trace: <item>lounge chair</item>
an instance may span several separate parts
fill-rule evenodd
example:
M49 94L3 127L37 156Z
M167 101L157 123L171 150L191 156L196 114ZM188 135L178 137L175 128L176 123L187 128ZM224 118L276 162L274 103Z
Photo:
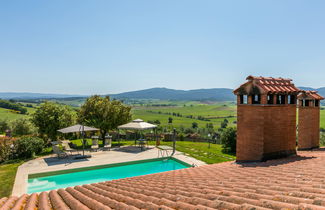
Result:
M75 153L79 154L79 151L75 149L72 149L69 144L69 142L65 141L64 142L63 141L61 145L63 146L64 150L65 151L70 152L72 154L73 152L77 152Z
M61 150L58 146L54 145L52 146L53 152L58 156L56 157L61 158L68 157L68 153L65 152Z
M91 148L92 150L97 152L99 148L98 139L92 139L92 143Z

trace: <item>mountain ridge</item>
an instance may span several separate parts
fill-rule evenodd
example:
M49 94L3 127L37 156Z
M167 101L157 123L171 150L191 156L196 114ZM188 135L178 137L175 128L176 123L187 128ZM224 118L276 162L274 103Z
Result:
M183 90L171 89L163 87L156 87L142 90L130 91L117 94L105 94L115 99L147 99L170 100L179 100L210 101L234 101L235 97L233 93L233 89L227 88L207 88L188 90ZM87 95L61 94L32 93L26 92L0 92L0 98L5 99L17 99L15 100L24 99L57 99L80 98L84 98L88 97ZM325 96L325 87L315 89L310 87L299 87L300 89L305 90L315 90L319 92L319 94Z

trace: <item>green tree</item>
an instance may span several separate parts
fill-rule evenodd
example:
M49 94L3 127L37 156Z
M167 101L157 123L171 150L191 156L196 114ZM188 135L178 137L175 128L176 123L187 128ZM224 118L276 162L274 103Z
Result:
M86 125L95 127L100 129L101 137L104 138L108 130L116 129L120 125L128 122L131 118L131 107L125 105L121 102L116 100L111 101L109 97L103 97L96 95L87 98L85 103L81 106L78 117L78 121Z
M223 152L228 153L236 153L236 143L237 129L235 128L229 127L231 128L227 128L221 133L221 137L220 137L223 150Z
M31 124L30 120L26 119L18 119L11 122L11 128L13 136L18 136L27 135L31 134L35 132L35 127Z
M193 122L192 125L193 130L194 129L198 128L198 123L197 122Z
M172 124L173 123L173 119L174 118L170 117L168 119L168 124Z
M221 123L221 128L226 128L228 125L228 120L226 119L222 122Z
M42 138L46 139L48 138L54 141L57 139L57 130L72 125L75 121L75 115L73 111L67 106L60 105L53 102L46 102L42 104L41 104L32 115L31 122L37 127L38 131Z

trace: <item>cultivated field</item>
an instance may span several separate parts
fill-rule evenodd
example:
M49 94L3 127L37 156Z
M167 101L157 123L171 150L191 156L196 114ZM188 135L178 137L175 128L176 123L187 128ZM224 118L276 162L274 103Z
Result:
M207 123L213 123L215 127L219 127L221 122L225 119L229 120L229 125L233 125L236 120L236 106L230 102L228 103L204 104L190 104L192 105L184 104L180 104L176 106L157 107L155 106L137 106L133 108L133 118L140 118L146 121L150 121L159 120L162 126L165 127L171 126L168 123L168 118L170 117L173 119L172 126L178 127L182 126L186 128L191 127L193 122L196 122L200 128L205 127Z
M235 125L236 119L236 106L234 102L226 102L202 103L194 101L168 101L150 100L146 100L131 105L132 107L133 120L139 118L148 121L152 121L159 120L162 127L175 127L177 128L182 127L186 128L191 127L193 122L198 123L199 128L205 128L207 123L213 123L214 127L216 128L220 127L220 123L226 118L229 122L228 126L232 126ZM26 107L28 110L28 114L19 114L12 110L0 108L0 119L5 119L12 120L30 117L30 114L34 112L35 108ZM75 108L81 104L82 100L74 100L68 101L60 100L59 103L71 105ZM325 128L325 110L321 110L321 128ZM168 124L168 120L169 116L173 119L172 124Z

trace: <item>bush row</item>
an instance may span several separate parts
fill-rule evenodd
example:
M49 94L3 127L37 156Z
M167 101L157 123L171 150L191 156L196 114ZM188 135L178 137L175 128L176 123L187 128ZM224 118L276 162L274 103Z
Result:
M10 129L12 133L13 136L18 136L35 134L36 133L36 129L32 124L29 119L18 119L11 121L6 120L4 119L0 119L0 134L4 133L6 130Z
M40 138L32 136L24 136L17 139L4 137L6 138L0 138L0 163L10 160L19 158L22 159L27 159L35 156L41 153L44 147L44 141Z
M13 110L17 111L21 114L25 114L27 113L27 109L18 104L10 102L11 101L4 100L0 100L0 107Z

